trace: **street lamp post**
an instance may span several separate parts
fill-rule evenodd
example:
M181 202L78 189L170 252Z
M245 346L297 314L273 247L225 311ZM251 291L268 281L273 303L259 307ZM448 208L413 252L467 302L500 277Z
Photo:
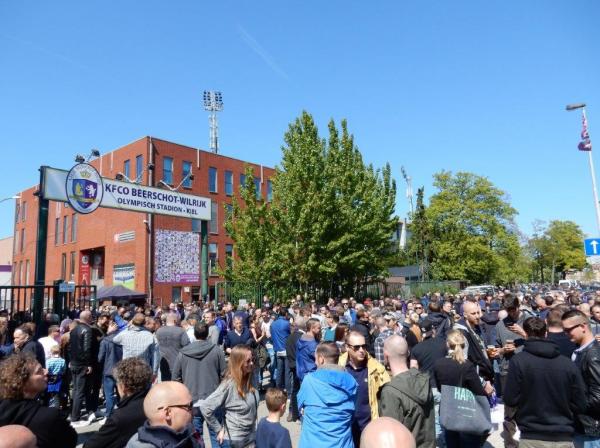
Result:
M22 198L18 195L14 195L9 197L1 199L0 202L1 203L10 200L17 200Z
M588 159L591 177L595 209L598 230L598 234L600 237L600 204L598 198L596 180L592 154L591 147L587 151L588 155ZM586 105L585 103L578 103L574 104L570 104L566 106L566 111L571 111L581 109L582 111L582 115L583 123L586 124L587 120L585 109Z

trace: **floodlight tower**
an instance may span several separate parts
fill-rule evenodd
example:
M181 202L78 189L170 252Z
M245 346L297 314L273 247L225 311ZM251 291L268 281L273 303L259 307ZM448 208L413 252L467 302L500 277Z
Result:
M401 168L401 172L404 179L407 185L406 192L406 196L409 201L411 215L411 217L414 212L413 200L412 181L412 179L407 173L403 166Z
M216 113L223 110L222 92L216 91L204 91L203 97L205 110L210 112L209 118L210 134L210 138L209 143L211 151L218 154L218 126Z

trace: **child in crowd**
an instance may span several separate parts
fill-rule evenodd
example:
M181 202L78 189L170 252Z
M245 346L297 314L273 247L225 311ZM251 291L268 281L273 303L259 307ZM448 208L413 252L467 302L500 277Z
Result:
M46 360L46 366L48 373L48 377L47 394L49 407L60 408L60 393L62 381L66 368L66 363L64 359L60 357L60 345L55 345L50 348L51 357Z
M258 425L256 435L256 448L292 448L291 440L289 431L280 424L280 418L284 415L287 401L287 396L286 392L276 388L269 388L266 393L265 400L269 413L268 417L262 418Z

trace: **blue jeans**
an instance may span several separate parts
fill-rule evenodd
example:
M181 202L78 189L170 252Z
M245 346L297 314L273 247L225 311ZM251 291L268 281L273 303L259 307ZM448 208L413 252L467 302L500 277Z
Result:
M575 434L574 439L574 444L576 448L600 448L600 437L596 437L588 436L581 434Z
M286 390L289 396L291 393L290 375L290 371L286 355L277 355L277 359L276 370L277 374L276 379L276 387L282 390Z
M116 404L116 383L115 379L111 376L104 375L103 378L103 388L105 400L106 413L105 414L106 417L110 416Z
M270 385L275 385L276 381L277 371L277 367L275 357L275 352L271 344L271 348L267 348L267 350L270 360L269 370L270 374Z
M196 429L202 438L203 435L203 428L205 419L201 412L199 408L194 408L193 417L192 422L195 429ZM217 440L217 434L212 430L208 424L207 425L209 432L209 436L211 443L212 448L228 448L228 444L225 440L223 444L219 444ZM221 409L217 409L214 414L217 419L222 423L223 419Z

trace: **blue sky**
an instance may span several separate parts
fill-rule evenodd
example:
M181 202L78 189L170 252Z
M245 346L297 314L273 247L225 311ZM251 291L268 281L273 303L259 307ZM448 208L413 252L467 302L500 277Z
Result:
M399 167L405 166L416 188L424 184L427 196L432 194L432 174L441 170L469 171L486 176L507 194L519 214L517 221L522 231L530 234L533 220L572 219L588 234L597 236L587 155L576 150L581 123L579 113L564 111L566 103L586 101L590 130L600 164L600 26L600 3L594 0L416 1L343 2L339 1L239 1L217 2L147 0L143 2L113 1L0 1L0 190L1 199L36 183L40 164L69 168L75 155L96 147L105 153L145 135L208 149L208 119L202 105L203 89L222 90L226 109L219 116L221 153L267 165L278 164L286 125L305 110L313 114L323 132L329 119L346 118L365 159L378 167L389 161L398 182L397 214L404 215L408 208ZM10 201L0 204L0 237L11 235L14 209Z

